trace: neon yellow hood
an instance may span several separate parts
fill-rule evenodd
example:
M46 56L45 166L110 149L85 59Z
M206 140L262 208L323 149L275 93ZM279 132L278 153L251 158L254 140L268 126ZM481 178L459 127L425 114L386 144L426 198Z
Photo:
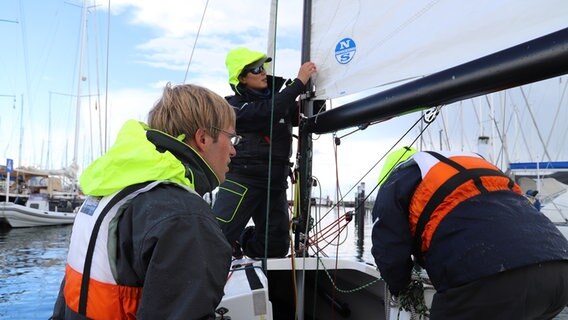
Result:
M385 182L390 174L398 164L408 159L418 151L412 147L402 147L402 148L395 150L388 154L387 159L386 157L385 163L379 175L378 184L381 185Z
M168 151L161 153L156 150L156 146L146 138L146 130L150 128L146 124L133 120L128 120L121 129L113 146L102 156L89 165L82 174L80 178L80 185L83 192L88 195L97 196L105 196L116 192L130 185L148 181L166 180L178 183L195 189L193 184L185 175L186 171L184 166L173 154Z
M266 54L248 49L243 47L238 47L228 52L225 63L229 74L229 83L235 87L240 83L238 78L241 73L246 66L263 59L260 63L270 62L272 59L266 56Z

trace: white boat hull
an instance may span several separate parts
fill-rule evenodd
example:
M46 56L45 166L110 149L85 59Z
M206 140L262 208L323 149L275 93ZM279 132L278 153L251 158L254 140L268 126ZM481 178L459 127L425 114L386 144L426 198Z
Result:
M4 218L9 225L14 228L28 227L45 226L58 225L73 224L76 214L77 213L67 212L61 212L41 210L9 202L0 202L0 218Z
M217 309L224 308L224 315L234 320L243 319L261 319L265 320L278 319L331 319L335 318L392 320L397 319L411 319L410 312L402 311L391 301L379 272L374 266L351 258L297 258L293 262L291 258L267 259L267 275L262 271L262 261L246 260L235 260L225 288L225 295ZM426 304L430 304L434 289L429 287L425 290Z

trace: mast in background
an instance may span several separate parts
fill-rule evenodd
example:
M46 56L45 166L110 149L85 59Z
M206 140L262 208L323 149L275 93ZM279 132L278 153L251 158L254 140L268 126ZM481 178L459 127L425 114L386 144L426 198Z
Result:
M23 125L23 99L24 95L22 93L21 96L21 105L20 126L20 137L19 142L18 159L17 166L22 166L21 157L22 159L22 154L23 136L24 132ZM19 24L19 22L15 20L1 19L0 18L0 22ZM14 95L0 95L2 97L12 97L14 102L14 107L15 109L16 100L16 96Z
M276 36L277 12L278 0L272 0L271 3L269 18L269 26L267 46L267 56L273 58L273 61L275 61ZM272 67L265 71L270 75L275 75L275 63L272 63Z
M80 38L79 59L78 76L77 95L75 128L74 145L72 164L72 170L78 170L78 146L80 125L80 121L81 97L81 84L83 80L82 72L83 58L83 54L87 21L87 0L83 0L82 11L81 25Z

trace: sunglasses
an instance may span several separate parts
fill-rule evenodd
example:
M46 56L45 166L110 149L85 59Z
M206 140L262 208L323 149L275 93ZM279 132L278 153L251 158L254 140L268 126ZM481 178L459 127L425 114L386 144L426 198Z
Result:
M244 70L243 75L245 75L250 72L251 73L257 75L265 71L264 67L262 65L251 69Z

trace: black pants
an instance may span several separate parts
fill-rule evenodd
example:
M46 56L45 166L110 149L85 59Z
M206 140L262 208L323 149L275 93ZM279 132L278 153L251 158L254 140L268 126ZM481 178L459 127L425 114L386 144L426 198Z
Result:
M268 213L268 240L267 257L282 257L286 255L290 246L289 231L289 216L286 190L270 190L269 210L267 212L267 188L259 188L227 179L220 187L214 205L213 210L228 241L233 245L235 241L240 241L241 233L252 217L255 227L254 232L243 247L244 253L248 256L254 258L265 257L266 218Z
M433 300L430 319L434 320L441 319L523 320L544 319L551 319L563 310L568 305L568 261L543 263L511 270L478 280L471 283L435 294Z

